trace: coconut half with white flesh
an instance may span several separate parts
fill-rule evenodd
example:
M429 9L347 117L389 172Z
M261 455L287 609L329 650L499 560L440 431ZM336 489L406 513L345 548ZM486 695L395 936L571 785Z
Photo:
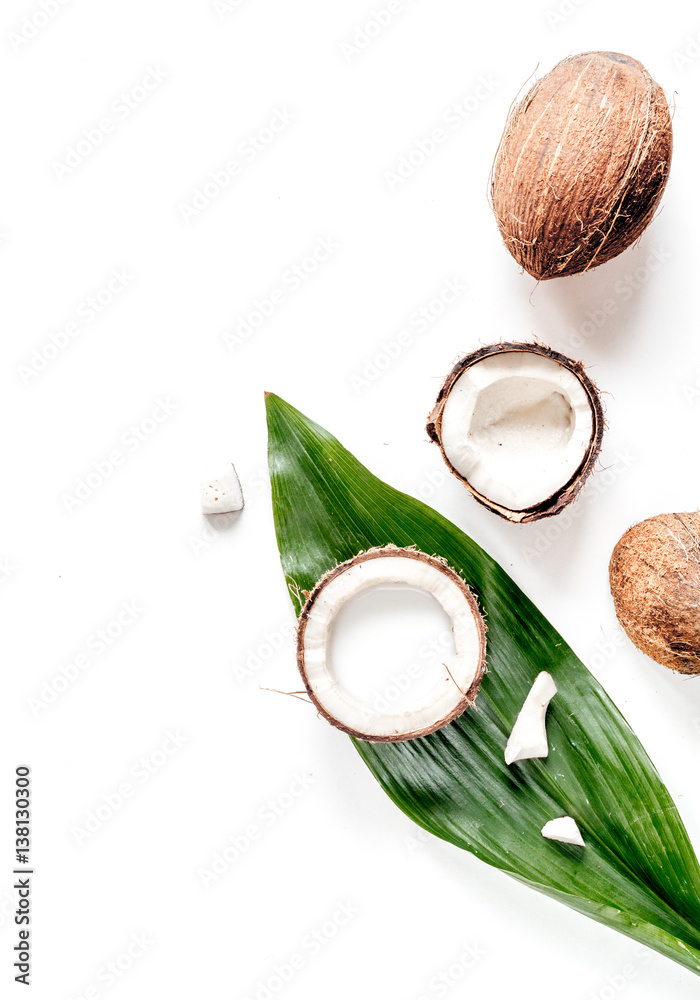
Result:
M473 704L485 669L486 630L476 599L462 578L441 559L413 549L389 546L366 551L339 565L321 578L308 597L299 619L297 635L297 663L308 694L322 716L334 726L357 738L374 742L394 742L427 735L451 722ZM444 673L416 703L401 710L384 712L347 691L335 674L330 650L334 626L340 612L352 599L375 588L389 586L409 587L433 596L450 621L454 648L444 659Z
M576 497L595 464L601 448L604 420L599 394L581 364L538 344L502 343L481 349L461 359L446 379L426 428L430 438L439 445L446 464L480 503L510 521L522 523L557 514Z

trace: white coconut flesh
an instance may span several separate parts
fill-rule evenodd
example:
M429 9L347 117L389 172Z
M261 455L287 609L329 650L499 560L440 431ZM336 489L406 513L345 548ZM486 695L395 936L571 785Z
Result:
M584 847L585 843L576 822L572 817L565 816L563 817L558 817L547 822L541 830L542 836L551 840L556 840L560 842L577 846Z
M444 406L441 423L441 442L447 460L477 494L509 510L522 511L541 504L565 486L574 476L589 450L594 432L593 412L585 389L574 373L551 358L524 350L490 355L466 369L454 382Z
M239 479L235 468L232 463L228 463L218 471L212 477L201 484L201 505L203 513L208 514L228 513L242 510L244 506L244 500Z
M483 626L476 605L454 574L437 560L429 560L421 554L421 558L404 555L359 557L317 590L307 610L304 627L300 630L298 652L302 673L310 693L330 721L364 739L400 740L433 731L468 706L465 696L483 669ZM360 698L340 682L332 661L331 650L334 628L340 613L352 600L375 589L389 586L408 587L432 596L446 615L452 629L453 649L447 651L443 659L443 670L429 689L417 692L417 703L412 705L388 706L389 710L378 710L375 697Z
M443 663L455 652L451 623L444 610L431 593L401 584L381 584L355 596L345 603L334 619L328 652L329 660L336 683L346 692L361 702L368 703L379 712L402 711L420 704L438 680L444 679L446 672Z
M557 692L556 684L548 672L544 671L538 674L525 700L511 732L505 750L505 762L510 765L516 761L533 758L542 758L548 756L548 742L546 728L546 714L549 703Z

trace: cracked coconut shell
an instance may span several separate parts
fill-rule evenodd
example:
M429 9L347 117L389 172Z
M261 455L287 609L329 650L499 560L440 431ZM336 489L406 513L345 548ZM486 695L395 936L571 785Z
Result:
M616 545L610 563L610 585L619 622L633 643L651 658L673 670L686 674L700 674L700 512L658 515L629 528Z
M539 343L501 342L474 351L457 362L442 386L426 428L428 437L439 446L445 464L479 503L510 522L525 523L556 515L575 499L594 468L600 453L605 422L598 389L585 372L583 365ZM509 480L508 465L512 460L515 477ZM569 458L565 464L559 464L562 456Z
M672 125L664 93L640 62L628 56L611 52L589 52L566 58L540 79L511 111L496 154L491 179L491 203L503 241L513 257L531 275L539 280L580 273L610 260L633 244L652 220L667 182L672 152Z

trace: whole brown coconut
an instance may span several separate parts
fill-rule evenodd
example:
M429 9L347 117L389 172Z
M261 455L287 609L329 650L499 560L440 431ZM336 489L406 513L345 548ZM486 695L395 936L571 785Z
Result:
M672 127L665 95L639 61L614 52L589 52L567 58L537 82L511 111L494 162L491 181L492 206L504 243L517 262L532 276L541 280L583 272L615 257L638 240L655 213L667 181L672 156Z
M657 515L630 528L615 545L610 564L610 584L617 616L624 630L637 647L656 661L676 671L687 674L700 674L700 512Z

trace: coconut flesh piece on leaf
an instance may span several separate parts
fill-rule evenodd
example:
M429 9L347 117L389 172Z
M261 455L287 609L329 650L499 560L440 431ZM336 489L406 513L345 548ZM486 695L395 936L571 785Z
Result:
M577 824L573 818L568 816L564 816L553 819L547 822L542 829L542 834L545 838L573 845L584 847L585 843L583 839Z
M429 734L453 720L473 704L485 669L485 627L474 596L460 576L440 559L415 550L390 546L361 553L327 573L310 593L300 616L297 637L297 661L307 692L319 711L331 724L357 738L377 742L399 741ZM355 597L374 588L394 585L412 588L431 594L449 618L455 647L444 661L444 674L415 706L392 712L379 711L346 691L335 676L330 651L334 624L340 611Z
M595 463L600 450L604 421L598 393L580 364L537 344L498 344L472 353L457 364L443 386L427 428L429 436L440 445L445 462L478 501L510 521L525 522L556 514L574 499Z
M546 757L548 753L548 743L546 729L546 713L549 703L557 692L556 684L548 672L542 671L537 676L518 715L505 749L505 760L508 765L520 760Z
M298 615L306 593L332 567L368 547L385 545L388 539L442 555L472 586L489 620L489 671L485 674L474 706L455 723L424 740L384 743L355 740L358 753L391 801L424 830L472 854L519 881L665 955L695 974L700 974L700 866L674 800L640 743L600 683L508 575L478 544L436 511L378 480L331 434L272 393L267 398L272 496L282 567ZM553 742L550 761L506 767L502 755L507 733L535 676L545 668L557 682L557 732L547 723ZM582 831L587 847L567 847L544 838L540 831L549 818L572 816ZM347 609L349 615L376 595L369 593Z

